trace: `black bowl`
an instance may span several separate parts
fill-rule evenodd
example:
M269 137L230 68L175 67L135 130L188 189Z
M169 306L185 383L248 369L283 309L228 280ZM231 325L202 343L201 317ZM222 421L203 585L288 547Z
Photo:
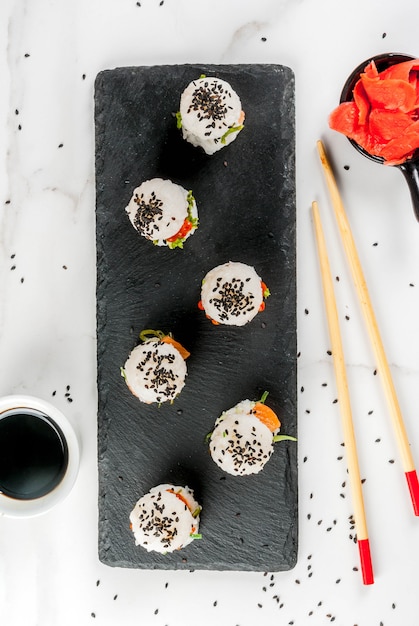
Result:
M340 99L340 103L351 101L353 100L353 90L361 75L370 62L374 61L379 73L384 70L393 65L416 58L413 56L401 53L384 53L369 58L355 68L346 81L342 90ZM419 221L419 151L416 151L412 158L408 159L402 163L394 166L401 170L407 182L411 195L414 212L417 220ZM384 164L384 158L373 155L368 152L352 139L348 138L353 147L364 156L377 163Z

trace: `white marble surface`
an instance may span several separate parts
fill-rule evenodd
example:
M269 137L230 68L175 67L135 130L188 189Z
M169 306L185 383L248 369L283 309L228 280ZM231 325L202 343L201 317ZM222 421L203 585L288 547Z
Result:
M415 458L419 460L418 386L419 225L414 218L407 187L399 171L372 164L355 152L344 138L327 129L327 115L337 102L345 78L356 65L373 54L389 51L419 55L417 33L418 1L360 0L214 0L210 3L187 0L1 0L0 15L0 395L23 392L49 400L66 413L81 440L81 465L77 483L66 501L41 517L23 520L0 518L0 624L7 626L70 626L129 624L169 626L216 623L221 626L249 626L253 624L368 626L416 626L418 607L419 518L414 518L386 406L346 262L341 249L315 147L316 140L322 137L333 160L385 344ZM299 558L295 569L286 573L148 572L107 568L97 560L97 530L94 171L93 84L98 71L116 66L190 62L227 63L276 63L290 66L296 75L299 383L299 471L300 491ZM320 202L330 253L348 367L375 574L374 586L362 586L350 518L352 513L334 378L310 213L312 199Z

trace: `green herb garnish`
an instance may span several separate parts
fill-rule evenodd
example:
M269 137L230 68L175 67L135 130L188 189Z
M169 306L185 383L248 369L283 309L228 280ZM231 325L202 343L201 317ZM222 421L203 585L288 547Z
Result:
M221 143L224 144L225 144L227 136L234 132L238 132L242 130L245 127L242 125L241 125L234 127L230 127L224 134L221 138Z
M202 507L201 506L197 506L197 507L192 513L192 515L195 519L199 515L202 509Z
M181 129L182 127L182 119L180 111L177 111L175 115L176 119L176 125L178 129Z
M269 392L268 391L264 391L264 392L261 397L259 401L260 403L264 404L268 395L269 395Z
M139 337L140 341L144 342L145 341L149 338L151 338L155 337L161 340L162 339L168 334L160 330L149 329L145 329L140 332Z
M297 441L297 439L296 438L291 436L278 434L273 436L273 441L274 443L285 440Z

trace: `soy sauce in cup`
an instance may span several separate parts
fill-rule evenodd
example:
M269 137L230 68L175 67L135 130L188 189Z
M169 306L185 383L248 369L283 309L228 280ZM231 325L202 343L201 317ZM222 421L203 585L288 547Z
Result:
M68 449L66 440L60 428L49 416L35 409L24 407L11 409L0 414L0 491L3 495L19 500L30 500L40 498L51 492L60 484L66 472L68 464Z

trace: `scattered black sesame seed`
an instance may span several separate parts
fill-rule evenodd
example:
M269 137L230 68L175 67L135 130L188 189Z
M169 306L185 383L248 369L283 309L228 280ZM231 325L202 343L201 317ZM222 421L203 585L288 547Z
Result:
M394 462L394 459L390 459L389 462L390 464L394 464L395 460Z
M218 603L218 602L216 599L213 603L213 606L216 607Z
M160 0L159 6L162 6L164 4L164 0Z
M304 311L307 316L309 313L309 311L306 307Z
M267 40L267 38L266 37L262 37L261 40L262 42L266 42Z
M23 283L24 282L24 278L22 277L21 276L20 282Z
M100 580L97 580L96 583L97 588L100 584Z
M378 242L375 242L372 244L373 246L374 247L378 246Z
M92 611L91 616L92 618L96 618L96 614L93 612Z
M26 58L30 57L30 54L29 53L25 53L24 56Z
M327 350L327 355L331 356L332 355L332 351L331 350Z
M113 598L114 601L118 598L118 594L115 594Z
M62 143L61 142L58 146L58 148L62 148L64 144Z
M10 200L6 200L5 203L5 204L9 204L12 202Z
M157 615L159 611L158 607L156 610L155 608L154 614Z
M350 166L349 165L345 165L344 168L345 170L349 170L350 168Z
M383 40L387 35L387 34L385 31L382 35Z

